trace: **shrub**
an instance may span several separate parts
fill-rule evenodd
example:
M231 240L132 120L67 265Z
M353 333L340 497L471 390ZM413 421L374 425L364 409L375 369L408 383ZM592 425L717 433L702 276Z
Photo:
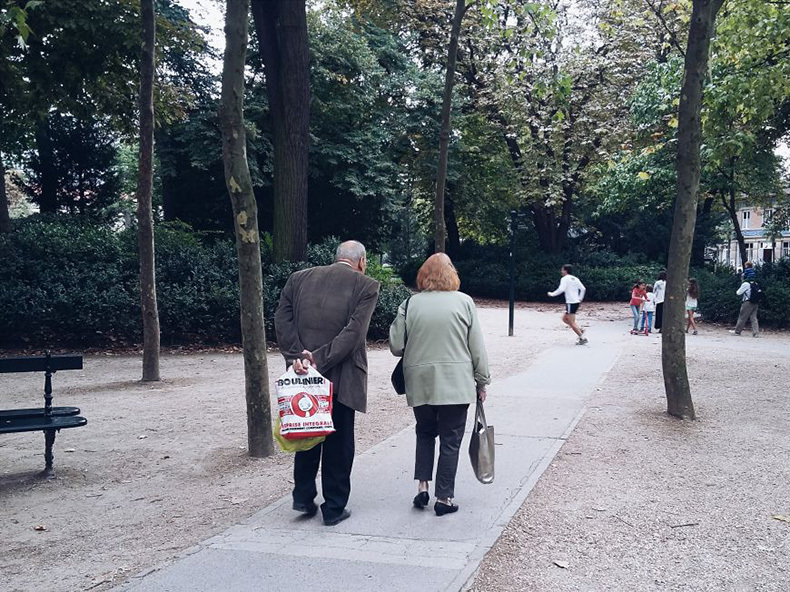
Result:
M515 295L518 300L529 301L548 301L547 292L556 288L560 278L560 268L566 261L575 264L574 274L578 275L587 288L587 299L595 301L628 301L632 284L641 278L651 282L660 270L660 265L640 263L630 258L621 258L611 253L601 252L572 256L548 256L520 247L516 253L516 278ZM465 244L454 259L461 281L461 290L473 296L506 300L509 296L509 250L501 246L482 246L474 244ZM413 285L421 260L400 269L399 274L407 284Z
M369 338L377 340L387 340L389 336L389 328L395 317L399 306L403 301L411 295L411 290L400 284L382 284L379 295L378 303L371 320L369 333L368 334Z
M66 218L50 219L34 216L15 222L14 233L0 236L0 343L13 346L82 347L140 343L141 331L136 234L134 230L117 232L108 227L86 224ZM238 272L235 243L231 236L215 233L196 233L183 223L158 224L156 231L157 283L162 343L166 345L196 343L240 343ZM332 239L308 247L309 263L272 263L266 240L262 240L263 290L267 338L275 340L273 319L282 289L289 275L297 269L331 263L338 240ZM382 285L382 297L377 307L369 336L373 339L384 339L397 307L389 309L405 289L391 280L391 272L374 263L370 268Z
M737 319L742 299L734 293L742 283L740 277L732 270L727 268L714 271L707 269L693 271L700 284L701 293L699 303L699 310L703 318L710 321L734 325ZM760 307L758 315L761 325L782 328L790 328L790 260L785 258L776 263L766 264L757 269L757 278L765 290L766 301Z
M567 261L575 265L574 274L578 275L587 288L586 299L592 301L628 302L632 285L641 279L649 283L654 282L662 266L634 256L621 257L611 252L602 251L553 256L538 253L522 246L516 250L516 299L526 301L548 301L547 292L554 289L559 283L561 265ZM505 299L509 298L509 250L502 246L481 246L467 242L453 259L461 279L461 290L475 297ZM692 270L691 275L699 279L701 290L699 310L705 320L729 324L736 323L741 301L735 294L741 282L732 270L715 270L702 268ZM760 307L760 322L765 325L780 328L790 327L790 259L785 258L772 264L766 264L757 270L759 279L765 287L767 302ZM410 261L397 271L407 285L413 285L423 259Z

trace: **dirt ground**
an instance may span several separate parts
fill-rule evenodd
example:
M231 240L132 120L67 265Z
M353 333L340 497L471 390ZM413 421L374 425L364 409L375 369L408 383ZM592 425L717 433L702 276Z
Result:
M58 373L54 378L55 405L78 405L89 422L86 428L61 431L54 445L56 480L43 480L43 434L27 433L0 436L0 570L3 592L105 590L244 519L289 492L291 485L291 456L283 452L265 460L247 457L242 358L239 354L210 353L188 354L163 354L161 383L146 386L139 382L140 360L137 356L93 355L86 357L84 370ZM495 380L522 370L512 359L528 360L543 348L574 337L560 322L561 305L519 306L516 315L516 338L507 338L507 310L501 303L481 302L480 314ZM379 344L370 349L369 413L357 417L357 449L360 453L410 424L413 419L403 399L393 393L388 379L396 360ZM42 403L43 376L18 374L0 377L0 408L30 407ZM582 323L611 319L622 307L588 304L579 312ZM282 359L274 352L269 359L272 379L283 371Z
M472 589L479 592L526 591L790 591L790 517L790 335L766 334L763 339L730 336L724 328L701 327L699 336L688 339L689 367L698 421L683 423L666 416L658 337L636 338L635 347L626 351L590 403L587 412L554 461L484 561Z

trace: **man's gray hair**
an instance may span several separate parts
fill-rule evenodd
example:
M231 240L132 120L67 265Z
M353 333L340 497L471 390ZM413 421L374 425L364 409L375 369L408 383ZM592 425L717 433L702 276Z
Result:
M355 263L360 261L366 257L366 250L363 244L354 240L341 243L338 247L336 252L335 261L345 260L350 261Z

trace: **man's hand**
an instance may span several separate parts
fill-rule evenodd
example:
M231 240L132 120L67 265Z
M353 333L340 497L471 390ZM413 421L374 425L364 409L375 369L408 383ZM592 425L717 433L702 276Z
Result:
M312 352L307 350L303 350L302 354L303 363L305 366L310 365L314 368L316 368L316 366Z
M293 369L296 374L300 375L304 375L308 373L309 363L305 364L304 362L307 362L307 360L296 359L293 364Z
M478 387L477 390L477 394L478 398L481 402L485 402L487 395L486 390L487 389Z
M293 363L293 368L295 373L301 375L306 375L309 371L311 365L314 369L316 366L311 352L304 350L301 355L301 358L297 358Z
M301 353L302 358L296 359L293 364L293 368L295 372L300 375L306 375L309 371L311 365L314 369L316 366L313 357L312 353L306 350Z

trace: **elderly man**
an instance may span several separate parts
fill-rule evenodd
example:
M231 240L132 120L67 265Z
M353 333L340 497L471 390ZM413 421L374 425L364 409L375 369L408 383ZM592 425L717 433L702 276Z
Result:
M346 241L338 247L334 264L296 272L290 276L282 293L275 320L278 343L288 365L293 364L296 373L304 373L309 363L334 384L333 416L335 431L323 443L307 451L296 453L294 467L293 509L311 516L318 511L314 500L317 494L316 478L320 462L322 469L322 486L324 502L321 506L324 523L330 527L349 517L350 513L346 508L351 489L350 478L354 455L354 427L355 411L366 412L367 379L366 335L377 300L380 284L364 275L367 266L365 246L356 241Z

